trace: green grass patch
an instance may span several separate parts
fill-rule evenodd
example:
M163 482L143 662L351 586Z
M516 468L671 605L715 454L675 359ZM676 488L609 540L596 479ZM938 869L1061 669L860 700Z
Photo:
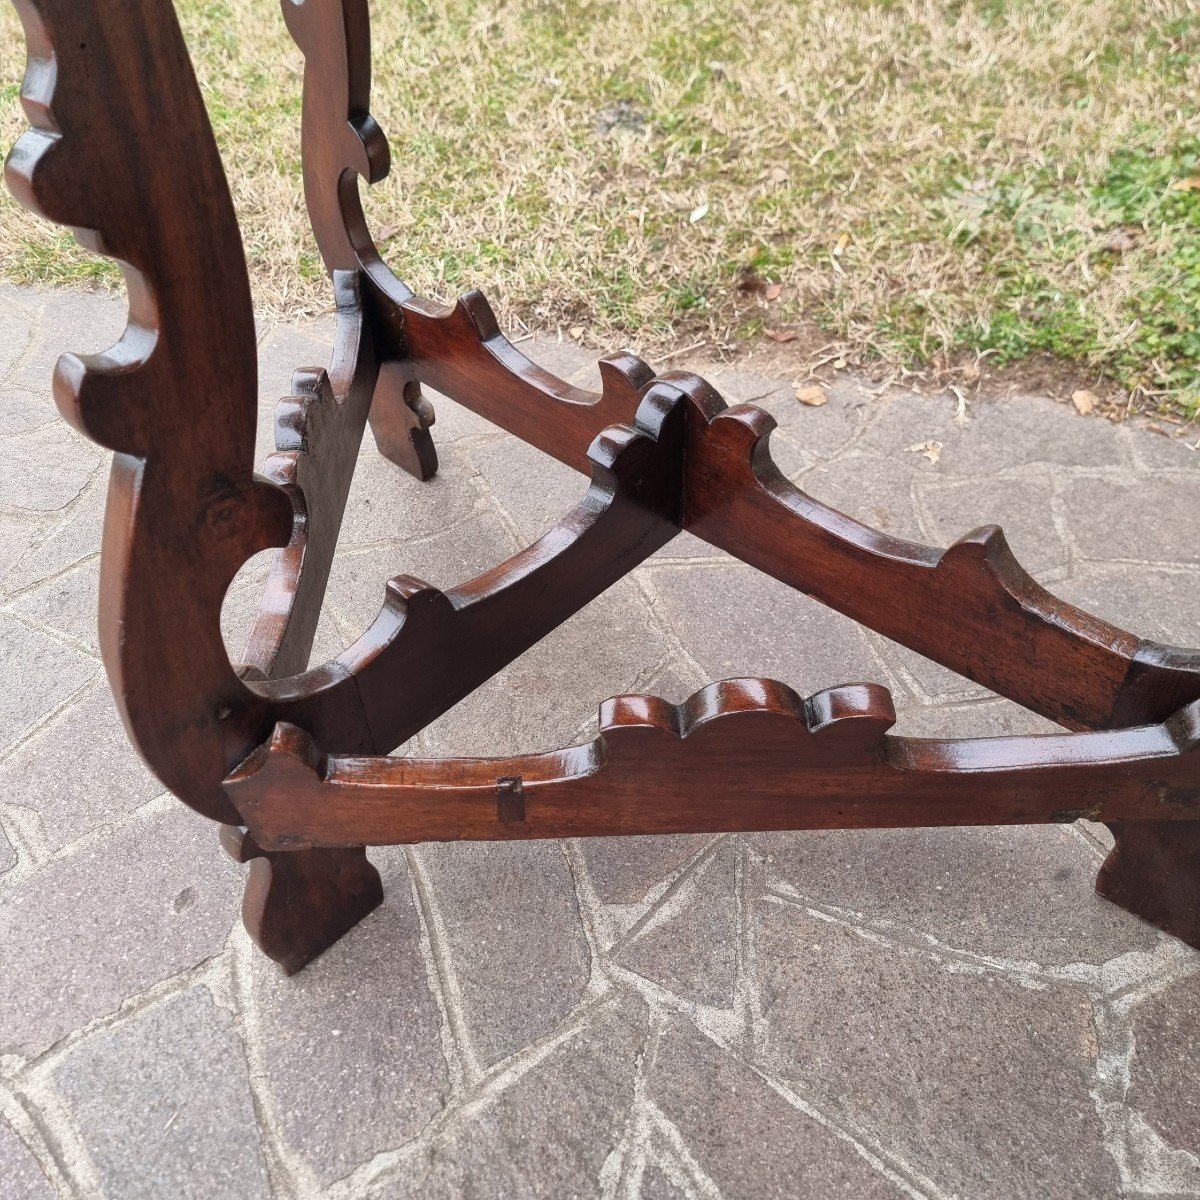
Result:
M498 7L467 0L380 0L375 4L374 114L393 140L394 171L365 201L390 263L416 290L442 298L479 285L502 313L541 328L585 326L599 342L660 349L673 341L752 339L792 323L815 324L846 348L843 356L908 367L969 362L979 354L1010 364L1044 352L1077 364L1081 382L1107 376L1149 406L1191 415L1200 404L1200 111L1200 23L1189 0L956 0L942 5L913 0L520 0ZM275 5L257 0L176 0L245 232L256 302L273 316L328 308L330 295L304 219L299 167L300 60ZM118 286L120 273L2 200L0 274L19 282ZM23 55L17 21L6 6L0 16L0 116L9 142L24 127L16 93ZM738 285L748 269L784 287L771 305Z

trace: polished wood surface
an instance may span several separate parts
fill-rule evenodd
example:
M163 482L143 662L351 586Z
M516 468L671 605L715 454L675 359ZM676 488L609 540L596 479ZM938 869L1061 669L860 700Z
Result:
M290 33L305 56L302 115L303 175L307 210L322 258L329 272L358 270L361 261L370 263L375 274L388 280L390 295L406 296L410 294L380 262L364 218L355 180L375 183L387 175L391 162L388 141L369 112L371 71L369 14L365 3L304 3L282 0L283 13ZM405 353L385 361L377 379L369 417L377 447L383 455L419 479L430 479L437 470L437 455L428 430L434 419L433 409L423 398Z
M224 650L219 619L224 590L252 554L289 540L293 507L283 491L252 476L257 383L255 330L241 240L221 164L173 9L161 0L131 0L119 6L19 0L29 56L22 101L33 129L20 138L6 162L6 182L20 201L51 220L74 227L85 245L122 261L129 294L129 325L119 343L91 358L65 354L55 370L54 395L64 417L85 435L114 451L102 549L100 644L109 679L130 736L160 781L199 811L223 821L237 818L220 787L223 778L271 728L266 713L246 707L247 694Z
M302 138L306 203L338 305L335 347L329 367L299 371L276 416L276 452L254 477L255 333L241 242L221 165L170 0L136 0L103 8L67 0L17 0L30 50L23 100L32 127L9 155L6 178L21 201L125 264L131 323L117 346L91 359L65 355L54 377L58 405L75 427L115 452L102 555L101 651L130 736L158 778L188 805L223 824L222 844L250 869L244 915L254 940L287 970L297 970L380 902L381 888L362 846L416 840L1105 819L1118 839L1098 882L1103 895L1200 946L1200 818L1195 751L1200 653L1143 641L1052 596L1018 565L998 528L985 526L943 551L890 537L822 505L788 482L769 457L770 416L752 406L729 407L704 379L679 371L660 376L628 353L601 361L602 392L581 391L535 365L504 337L486 300L474 291L447 308L412 295L378 256L358 192L388 172L388 144L371 116L367 0L283 0L286 21L305 57ZM948 668L1079 732L1050 737L937 741L892 737L890 697L878 685L850 684L802 701L782 683L752 679L714 684L677 708L649 696L608 701L597 740L548 755L446 762L383 758L684 529ZM423 480L437 469L424 383L592 478L579 503L546 537L477 578L443 591L403 576L380 588L381 615L349 651L309 671L308 659L365 424L385 457ZM233 575L258 550L279 547L242 661L231 663L220 635L220 606Z
M274 426L276 450L264 464L264 474L284 490L293 505L291 540L276 556L242 660L263 678L296 675L307 668L352 477L378 374L359 299L359 276L350 272L335 272L334 283L338 314L333 355L328 370L301 369L293 376L293 394L277 403Z
M409 576L391 580L382 612L367 632L341 656L304 676L249 684L279 719L304 726L329 749L346 752L387 753L443 713L669 541L677 531L683 444L682 409L677 397L651 390L642 402L633 426L614 426L602 433L592 445L593 483L575 509L536 543L478 578L445 593Z
M1161 724L1120 731L964 740L915 739L888 735L895 716L889 691L876 683L841 686L803 700L781 682L749 678L711 684L678 707L650 695L621 696L604 703L597 740L548 754L494 759L340 758L329 756L305 733L285 724L232 775L227 787L255 841L270 849L472 839L553 838L596 835L1060 822L1078 820L1193 822L1200 819L1200 777L1197 773L1200 701ZM514 792L522 797L521 814L515 821L505 806Z

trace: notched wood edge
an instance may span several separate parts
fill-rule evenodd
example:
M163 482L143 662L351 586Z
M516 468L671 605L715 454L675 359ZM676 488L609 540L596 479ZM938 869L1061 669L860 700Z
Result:
M1200 733L1200 700L1162 724L1121 731L955 740L923 739L891 735L894 712L888 690L876 684L841 685L802 699L782 682L737 678L708 685L678 705L644 693L613 697L600 708L598 736L590 742L539 755L480 759L336 758L321 751L306 733L285 724L229 778L226 790L260 843L271 848L452 839L579 836L706 830L830 828L1072 821L1080 817L1193 823L1200 815L1200 790L1194 762Z
M337 315L329 367L300 367L293 373L291 394L277 401L274 418L275 451L266 461L263 474L286 492L293 506L293 524L288 544L276 552L242 659L269 677L294 674L307 666L365 423L378 367L365 330L361 298L361 278L356 272L334 271L334 285ZM321 523L317 560L312 559L313 519Z
M823 553L857 557L857 569L904 571L904 583L936 597L948 612L957 609L981 626L969 656L961 646L952 651L949 638L931 639L928 612L910 596L906 613L891 612L885 629L878 613L862 612L858 587L834 588L806 561L769 563L740 552L737 518L722 523L722 511L709 509L704 485L689 477L689 507L685 528L873 629L1015 701L1074 729L1133 725L1165 717L1200 694L1200 650L1157 647L1053 595L1019 564L1000 528L992 524L968 532L942 550L880 532L822 503L788 480L773 461L768 444L775 418L750 404L727 408L717 391L703 379L684 371L662 375L689 396L689 448L720 467L719 483L731 502L755 503L760 520L776 522L781 545L792 528L820 541ZM1078 678L1064 678L1054 663L1055 647L1067 650L1088 667ZM988 653L1002 633L1013 649L988 666ZM1022 648L1021 674L1014 670L1017 648Z
M532 624L511 619L489 631L489 650L501 655L499 670L674 535L681 500L682 400L671 388L651 388L645 393L631 426L614 425L597 436L589 450L593 480L578 505L536 542L476 578L445 591L410 576L397 576L387 584L380 613L360 638L325 667L283 679L252 682L250 686L280 720L300 724L338 752L386 752L449 706L437 690L456 692L434 665L440 648L446 663L461 657L461 646L455 646L476 606L498 604L537 577L552 574L560 563L587 553L587 571L574 596L560 589L542 607L547 616ZM366 723L347 741L349 713L361 713ZM413 658L429 663L431 674L411 671ZM619 518L624 533L614 542L607 530ZM487 677L473 678L469 663L458 672L473 680L470 691Z
M64 418L87 437L114 451L101 562L100 649L112 688L131 739L159 779L193 808L222 821L231 815L219 787L230 761L261 736L252 695L241 688L223 647L219 624L221 599L238 569L257 551L287 542L293 508L281 490L253 474L255 347L252 307L238 228L218 152L172 5L145 4L106 10L54 0L17 0L27 42L26 113L35 127L18 142L5 167L9 186L32 210L70 228L83 247L117 260L126 280L128 318L118 342L96 355L63 354L54 371L54 397ZM187 628L189 690L178 683L182 618ZM154 44L156 57L136 73L126 69L141 44ZM209 221L201 238L193 228L197 206ZM174 140L156 123L168 113ZM126 155L106 160L116 144L127 146ZM173 690L165 694L154 683L165 676ZM179 140L188 147L184 157L175 157Z

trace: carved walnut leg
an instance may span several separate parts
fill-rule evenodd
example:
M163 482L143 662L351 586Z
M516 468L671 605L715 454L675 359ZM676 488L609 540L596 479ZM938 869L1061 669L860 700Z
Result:
M386 362L381 365L369 416L370 425L376 445L381 455L419 480L426 481L434 476L438 467L436 448L428 431L434 420L433 408L423 396L419 383L407 377L399 363Z
M373 184L387 176L390 166L390 151L385 136L368 112L371 70L370 21L366 0L317 0L305 4L282 0L285 21L306 59L303 90L302 161L307 212L327 270L376 271L391 277L379 257L361 207L354 176ZM385 457L420 480L430 479L437 470L436 453L428 430L433 421L432 407L421 396L419 385L396 362L384 362L371 406L370 421L378 448ZM409 290L394 281L406 297Z
M383 902L383 886L377 870L366 858L364 847L267 852L261 849L250 834L238 826L224 825L221 829L221 844L235 861L249 863L250 868L243 899L242 920L252 940L289 975L294 974L326 950Z
M1101 868L1096 885L1099 894L1177 938L1200 950L1200 822L1113 822L1108 825L1117 842Z

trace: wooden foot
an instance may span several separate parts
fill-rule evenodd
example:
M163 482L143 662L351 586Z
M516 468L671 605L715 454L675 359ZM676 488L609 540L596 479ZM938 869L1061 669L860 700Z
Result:
M1200 821L1139 822L1110 822L1116 844L1101 868L1096 885L1099 894L1195 948L1200 949Z
M383 888L377 869L367 860L364 848L299 850L282 852L264 852L244 829L224 824L221 831L221 844L236 861L249 862L250 870L243 899L242 920L253 941L289 975L294 974L326 950L383 902Z
M422 395L419 383L410 379L396 363L388 362L381 365L369 416L369 420L378 450L387 459L421 481L431 479L437 471L438 463L436 449L428 429L434 422L433 408Z

